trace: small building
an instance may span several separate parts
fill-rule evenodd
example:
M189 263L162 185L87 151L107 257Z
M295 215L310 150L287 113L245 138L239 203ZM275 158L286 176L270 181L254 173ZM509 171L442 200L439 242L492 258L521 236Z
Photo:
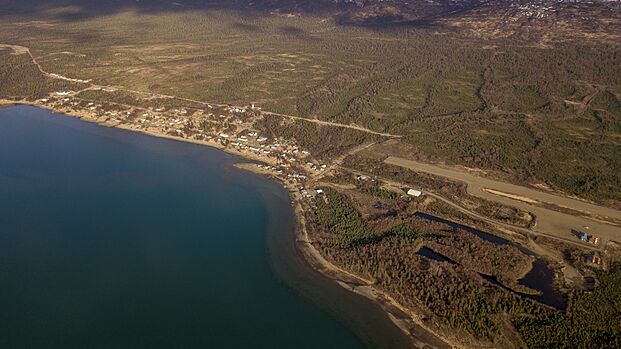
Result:
M409 189L408 188L407 195L414 197L419 197L423 194L422 191L421 191L414 189Z
M599 243L599 238L593 235L589 235L588 240L589 243L596 245Z
M583 241L595 245L599 244L599 237L596 236L592 234L588 234L584 232L579 232L577 235L578 238Z

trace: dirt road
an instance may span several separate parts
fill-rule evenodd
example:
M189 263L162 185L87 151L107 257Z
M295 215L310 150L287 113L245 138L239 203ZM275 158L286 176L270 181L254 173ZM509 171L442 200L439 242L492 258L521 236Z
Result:
M42 74L54 79L64 80L67 81L79 83L89 83L91 80L83 80L71 78L66 77L59 74L51 73L45 71L32 54L29 48L24 46L4 44L0 44L0 49L4 48L8 48L12 50L12 54L19 55L23 54L27 54L30 58L32 62Z
M401 138L401 136L387 133L376 132L366 128L351 124L343 124L337 123L316 119L312 119L295 116L268 112L263 111L262 114L275 116L287 118L294 120L300 120L326 126L328 126L351 129L367 133L381 136L391 138Z
M556 211L531 203L532 201L550 204L568 208L573 210L618 220L621 219L621 211L576 199L525 187L481 177L471 173L466 172L395 157L388 157L384 162L388 164L404 167L415 171L427 173L466 183L468 192L472 195L489 200L516 207L532 212L537 216L537 224L532 231L551 235L566 239L575 239L572 235L571 230L589 231L601 238L600 248L609 240L621 240L621 227L608 224L600 220ZM496 195L491 191L506 193L511 195ZM484 189L492 189L488 192Z

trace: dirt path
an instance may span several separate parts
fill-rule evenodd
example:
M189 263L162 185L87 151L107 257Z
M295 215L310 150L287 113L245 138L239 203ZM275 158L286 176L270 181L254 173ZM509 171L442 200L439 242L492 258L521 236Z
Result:
M314 119L305 118L296 116L266 111L261 111L262 115L274 116L294 120L299 120L326 126L351 129L388 138L400 138L402 136L379 132L355 125L343 124ZM221 107L227 107L232 105L207 102L186 98L169 95L145 92L121 88L122 87L115 87L118 89L133 93L147 95L162 98L172 98L184 101L205 105L209 105ZM106 88L106 86L100 86L98 87Z
M332 160L326 171L316 174L312 176L315 180L319 180L323 178L328 175L334 174L334 170L338 169L346 158L351 155L353 155L370 147L377 144L375 141L370 143L366 143L351 149L340 156Z
M269 115L287 118L294 120L300 120L317 124L325 126L328 126L351 129L367 133L385 137L390 138L400 138L402 136L385 133L375 131L362 127L356 125L344 124L337 123L315 119L311 119L295 116L275 113L269 112L261 112L265 115Z
M537 225L533 228L534 232L555 236L567 240L576 240L570 230L584 230L592 232L601 238L599 247L603 248L608 240L621 240L621 228L593 218L565 213L553 210L536 205L531 202L546 203L584 213L617 220L621 219L621 211L606 207L600 206L574 198L566 197L534 189L485 178L466 172L395 157L389 157L383 162L403 167L416 171L427 173L466 183L469 194L489 200L516 207L532 212L537 216ZM493 191L504 193L496 196Z

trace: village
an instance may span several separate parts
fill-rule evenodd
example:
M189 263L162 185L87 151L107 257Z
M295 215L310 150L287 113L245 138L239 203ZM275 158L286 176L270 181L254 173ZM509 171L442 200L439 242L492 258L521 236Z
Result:
M313 158L308 150L303 149L293 140L269 137L261 134L253 128L254 122L261 117L261 108L254 105L244 107L215 105L206 103L203 108L171 106L151 105L147 104L139 106L108 101L102 102L80 97L80 92L68 91L56 91L46 98L37 100L36 104L46 108L78 116L82 119L111 127L115 127L213 146L256 162L255 166L258 171L275 177L292 187L297 188L302 197L312 201L316 195L321 194L321 190L309 189L305 185L327 172L329 166ZM111 92L102 88L102 93Z

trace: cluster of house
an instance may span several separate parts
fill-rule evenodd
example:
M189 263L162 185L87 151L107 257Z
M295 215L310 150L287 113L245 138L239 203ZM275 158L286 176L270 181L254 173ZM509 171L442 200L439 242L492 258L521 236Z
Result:
M302 186L298 188L302 196L303 197L310 201L314 201L317 196L320 196L324 194L324 193L323 189L318 188L314 189L308 189Z
M112 102L106 103L96 103L78 98L72 91L59 91L49 98L39 100L39 102L56 107L60 107L89 112L99 120L120 124L123 123L135 128L160 132L184 138L215 142L241 152L253 153L257 157L264 158L268 164L262 164L258 166L275 174L296 186L302 197L313 202L324 193L322 189L307 189L309 177L312 173L320 174L328 170L328 166L313 159L309 151L303 149L293 141L275 137L267 137L252 129L256 107L224 107L207 104L205 109L188 108L140 107L129 107ZM418 197L422 195L421 191L409 188L405 192L412 197ZM358 175L357 180L373 180L366 176Z
M248 110L248 108L246 107L228 106L224 108L227 112L236 113L246 113Z
M300 149L300 147L291 141L278 138L270 138L259 135L255 130L235 136L221 133L218 139L233 139L227 143L223 143L239 151L247 151L259 156L270 158L275 161L279 166L264 165L259 167L273 171L294 182L302 182L308 179L307 171L301 168L302 159L306 160L310 158L310 152ZM326 166L317 165L311 162L306 162L311 170L315 169L321 171L325 170Z
M247 150L259 154L278 157L289 162L294 162L298 160L295 156L308 155L309 153L305 151L301 152L298 146L289 141L275 138L274 140L267 137L259 135L257 132L252 131L244 134L239 134L236 136L231 136L225 133L219 133L220 141L224 139L229 140L226 144L234 147L239 150Z
M533 3L528 4L521 4L517 6L517 13L509 19L517 20L517 17L538 18L542 18L546 17L555 12L555 10L552 6L541 4Z
M52 97L39 99L37 102L53 107L61 107L70 109L81 110L87 109L91 112L95 113L99 112L102 117L105 112L102 108L102 105L91 102L87 102L77 99L72 96L73 91L56 91Z

